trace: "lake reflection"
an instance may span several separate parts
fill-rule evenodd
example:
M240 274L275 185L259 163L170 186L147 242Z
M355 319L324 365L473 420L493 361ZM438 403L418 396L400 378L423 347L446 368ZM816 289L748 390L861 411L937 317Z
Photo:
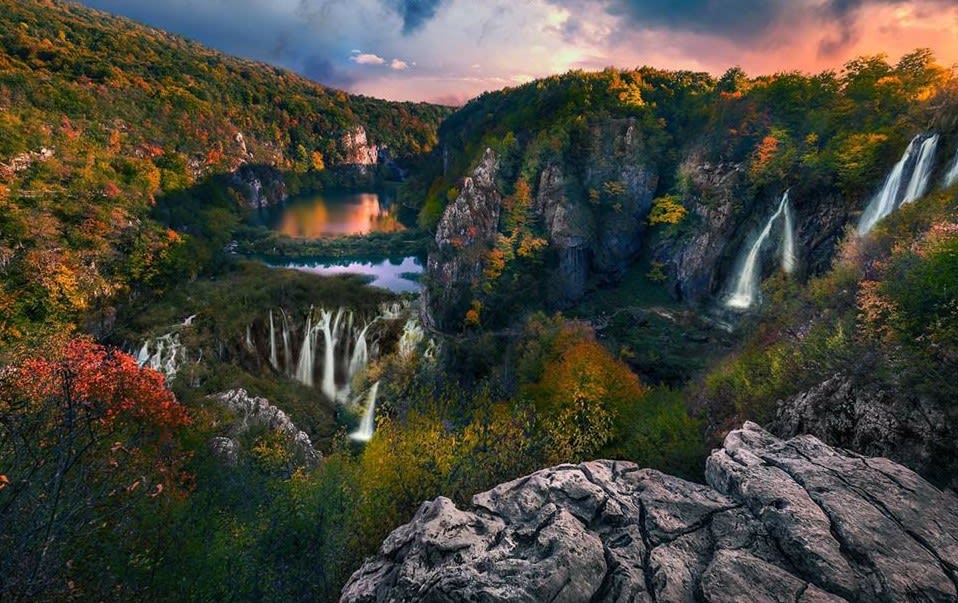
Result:
M270 265L326 276L342 274L358 274L372 277L370 285L387 289L398 293L419 291L419 277L423 271L423 266L419 259L414 257L407 257L400 260L343 260L339 261L311 260L297 260L280 263L270 263Z
M397 218L397 207L387 198L376 193L328 193L320 195L312 195L291 200L283 207L276 208L276 213L271 221L273 229L288 236L296 238L318 238L331 235L361 235L373 232L397 232L405 229Z

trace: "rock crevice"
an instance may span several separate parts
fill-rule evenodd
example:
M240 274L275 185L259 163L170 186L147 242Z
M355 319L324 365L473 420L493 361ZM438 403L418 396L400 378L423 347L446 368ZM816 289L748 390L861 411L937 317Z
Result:
M368 559L343 590L342 601L491 600L528 601L726 601L754 600L792 602L921 600L958 601L958 500L952 493L940 491L913 472L886 459L869 458L831 447L808 435L782 441L749 422L742 429L732 432L707 461L706 485L695 484L626 462L602 461L553 467L474 496L472 510L461 510L445 497L424 504L410 523L390 534L376 557Z

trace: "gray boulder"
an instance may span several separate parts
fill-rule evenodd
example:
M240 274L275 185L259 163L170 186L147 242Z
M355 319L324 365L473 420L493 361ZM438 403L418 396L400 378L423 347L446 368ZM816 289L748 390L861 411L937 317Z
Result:
M782 441L750 422L730 435L707 461L706 487L625 462L599 461L550 468L474 496L470 509L462 511L444 497L423 504L410 523L396 529L345 585L341 601L782 601L806 603L832 601L958 601L958 497L938 490L913 472L886 459L865 457L827 446L810 435Z

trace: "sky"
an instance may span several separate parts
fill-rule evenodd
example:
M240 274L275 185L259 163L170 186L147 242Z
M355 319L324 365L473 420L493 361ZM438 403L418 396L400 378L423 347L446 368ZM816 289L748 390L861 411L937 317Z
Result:
M931 48L942 65L958 64L958 0L295 0L81 0L84 4L189 37L224 52L288 68L325 85L380 98L460 104L484 91L520 84L535 78L576 69L650 66L705 71L718 75L737 64L752 76L796 69L809 72L840 68L852 57L883 52L893 61L917 47Z

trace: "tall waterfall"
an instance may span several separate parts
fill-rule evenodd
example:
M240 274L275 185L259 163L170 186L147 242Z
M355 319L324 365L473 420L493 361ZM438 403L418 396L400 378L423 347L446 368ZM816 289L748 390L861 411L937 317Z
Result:
M792 274L795 270L797 262L797 257L795 247L795 235L792 212L786 191L786 196L784 212L784 218L785 222L783 239L782 260L781 264L783 271L787 274Z
M370 324L366 324L360 332L357 338L356 344L349 362L349 367L348 376L350 380L362 370L365 369L368 362L368 348L366 339L366 335Z
M881 190L871 201L859 221L858 232L861 236L868 233L877 223L896 209L903 203L911 202L923 195L927 189L938 139L938 134L925 138L923 134L915 136L910 142L903 155L887 177ZM907 177L909 182L903 191L902 188Z
M337 391L335 383L335 344L336 340L333 333L339 325L342 312L341 308L335 316L335 324L332 311L321 310L321 317L319 326L323 333L324 341L324 355L323 376L321 385L321 389L326 396L331 400L336 400L337 396Z
M921 146L916 164L904 196L901 202L902 205L913 202L923 196L927 191L930 180L931 173L934 165L934 158L939 138L939 135L936 134L924 140Z
M367 442L371 439L374 433L375 425L375 414L376 398L378 393L379 383L377 380L370 388L366 398L366 407L362 418L358 430L350 434L350 438L356 441Z
M306 319L302 345L295 375L296 379L305 385L309 386L313 386L313 375L314 359L313 354L315 334L312 325L312 307Z
M275 370L279 370L278 356L276 336L272 309L269 313L269 331L270 353L270 364Z
M946 188L951 186L958 182L958 153L957 151L952 164L950 168L946 174L944 181L944 185Z
M758 296L759 282L761 271L760 263L762 247L771 235L773 225L776 219L785 214L785 229L782 267L787 272L793 270L795 265L794 236L791 230L791 221L788 215L789 191L786 190L776 212L770 217L758 238L751 247L739 274L734 291L725 303L727 307L738 309L746 309L752 306Z

